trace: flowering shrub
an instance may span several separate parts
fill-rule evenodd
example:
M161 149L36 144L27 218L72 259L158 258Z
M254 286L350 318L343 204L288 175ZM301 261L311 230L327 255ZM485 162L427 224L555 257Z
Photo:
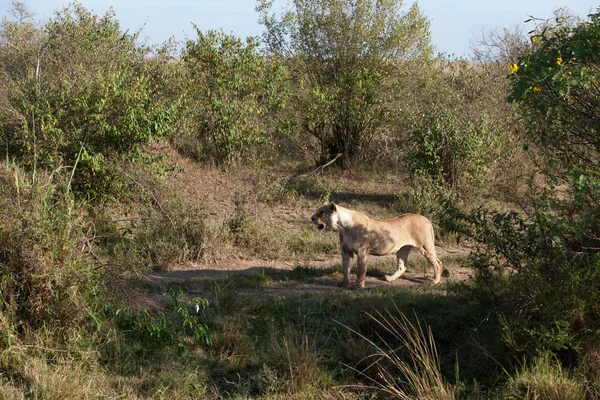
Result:
M533 142L537 143L542 151L569 165L578 165L587 168L593 165L596 169L600 162L600 143L598 111L600 107L600 54L597 49L600 38L600 14L591 14L588 22L583 22L574 27L560 24L535 36L536 40L530 51L510 67L512 85L509 100L519 104L529 124L529 132Z
M559 23L537 34L533 45L510 69L512 86L509 99L518 106L527 124L529 140L545 155L544 173L548 176L547 183L531 193L535 203L528 214L479 211L460 218L463 224L460 229L483 246L482 251L471 256L477 275L478 289L488 293L504 316L505 338L518 352L548 349L577 356L586 343L593 343L600 328L600 225L600 73L600 55L597 50L600 37L600 14L592 14L588 20L573 27Z

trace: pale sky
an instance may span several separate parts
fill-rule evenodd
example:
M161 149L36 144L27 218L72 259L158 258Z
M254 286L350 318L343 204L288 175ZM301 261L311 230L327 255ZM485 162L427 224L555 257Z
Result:
M147 38L148 44L160 44L173 36L177 41L196 36L190 22L194 22L201 30L220 29L240 37L260 35L263 27L257 23L258 15L254 9L257 2L252 0L80 0L85 7L97 14L104 14L111 5L123 29L129 29L133 32L143 27L142 36ZM591 0L451 0L422 0L417 3L431 23L431 39L437 51L457 56L469 57L471 53L470 44L484 30L507 27L521 24L531 16L544 19L551 18L553 10L565 6L577 15L584 17L591 12L595 12L600 5ZM51 17L54 12L70 2L62 0L22 0L37 17L43 19ZM12 0L0 0L0 16L7 16L11 6ZM285 5L289 0L275 0L275 5ZM534 26L530 24L525 25L525 32L532 30ZM405 1L405 10L413 2Z

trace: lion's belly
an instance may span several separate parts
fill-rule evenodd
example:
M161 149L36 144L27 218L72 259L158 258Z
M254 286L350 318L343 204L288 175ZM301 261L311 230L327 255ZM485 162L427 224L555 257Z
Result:
M377 256L382 256L396 253L401 247L411 243L406 243L400 238L394 236L396 235L373 235L370 241L369 254Z

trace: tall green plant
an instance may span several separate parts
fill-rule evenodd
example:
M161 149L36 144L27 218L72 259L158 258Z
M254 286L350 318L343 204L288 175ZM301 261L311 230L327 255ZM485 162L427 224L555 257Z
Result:
M430 115L412 131L413 148L410 157L406 157L406 163L411 174L429 176L437 183L444 185L448 189L457 190L460 186L464 188L471 187L473 182L481 181L486 168L486 156L490 149L486 142L487 137L486 133L487 128L484 121L478 122L462 121L456 116L446 110L436 110Z
M563 162L566 167L592 168L597 171L600 164L600 124L597 111L600 107L600 55L597 51L597 44L600 39L600 13L589 15L589 20L573 26L571 20L563 21L559 19L555 26L544 26L544 30L531 32L534 45L527 53L511 66L511 78L512 86L508 100L519 104L528 123L531 140L553 160Z
M294 107L299 110L302 127L317 139L321 148L321 159L327 159L340 153L344 164L361 160L365 150L384 126L393 110L390 106L391 93L396 79L393 72L409 66L408 60L430 58L432 50L430 42L428 22L415 3L407 12L402 11L402 2L398 0L383 0L375 2L367 0L295 0L280 18L270 14L272 1L261 0L257 8L261 15L261 21L266 29L264 37L270 52L284 58L287 62L295 83Z
M600 37L600 14L592 14L587 21L576 25L557 23L535 33L534 45L515 63L510 66L512 86L509 99L516 103L526 120L528 139L545 154L546 164L541 164L547 180L543 186L532 189L533 204L524 214L481 211L462 217L463 231L483 245L483 251L473 257L480 289L489 294L505 317L505 339L519 351L553 350L578 355L586 343L595 341L600 328L600 294L598 290L600 279L600 144L598 139L600 58L597 53L597 44Z
M404 132L399 146L402 150L401 161L406 167L411 179L412 190L426 191L447 197L459 197L466 200L475 200L482 195L493 193L499 185L497 178L503 171L514 170L514 160L522 153L520 129L513 107L505 102L507 86L505 72L488 65L475 65L462 60L440 60L428 70L427 79L419 78L424 84L412 90L418 90L418 95L407 96L401 113L396 121L398 131Z
M203 32L194 25L198 37L194 40L188 40L183 51L183 58L190 77L190 90L196 111L192 117L196 122L196 133L201 141L206 141L217 162L228 163L242 159L249 150L269 141L271 119L284 105L288 95L283 65L277 57L268 58L261 55L258 48L259 42L250 36L245 42L235 36L213 31Z
M116 172L108 166L114 155L132 154L140 144L148 141L152 135L161 135L166 129L165 114L171 111L167 106L157 106L154 97L157 87L149 72L149 49L137 44L137 35L123 32L112 9L102 16L95 15L78 3L74 3L59 11L42 26L19 3L15 3L15 20L4 19L0 27L0 66L5 89L0 95L5 106L0 113L0 143L9 156L16 158L31 166L54 168L63 165L72 165L83 147L83 154L73 182L75 191L93 197L109 194L115 190Z

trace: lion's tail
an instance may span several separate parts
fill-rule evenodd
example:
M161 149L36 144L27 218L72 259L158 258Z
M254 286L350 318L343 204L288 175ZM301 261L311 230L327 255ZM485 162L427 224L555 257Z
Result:
M443 265L440 260L440 264L442 268L442 272L441 275L443 278L447 278L450 277L450 271L444 267L443 266Z

